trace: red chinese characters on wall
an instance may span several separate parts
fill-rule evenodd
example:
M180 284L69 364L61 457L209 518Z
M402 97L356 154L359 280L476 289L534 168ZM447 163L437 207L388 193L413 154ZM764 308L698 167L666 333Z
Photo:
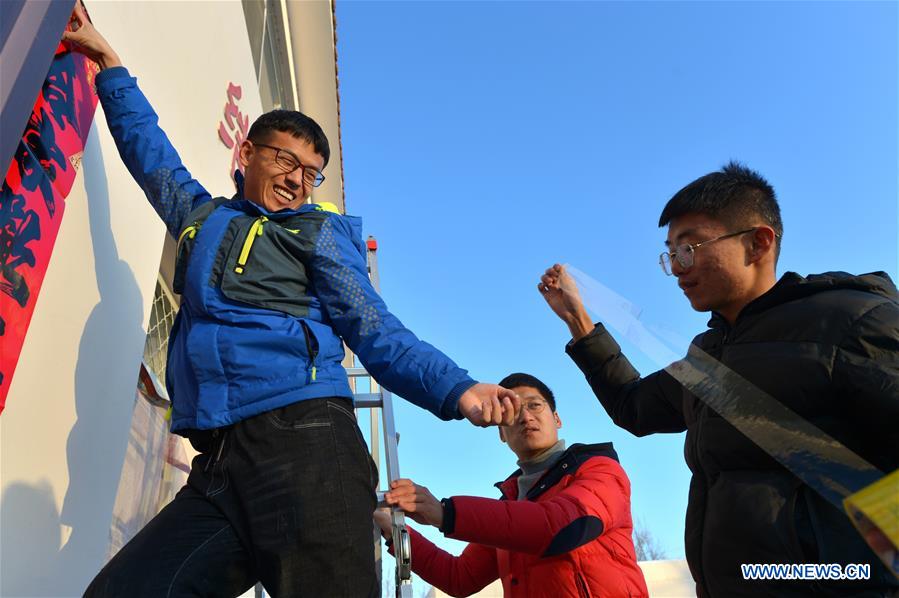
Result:
M220 122L218 131L219 137L225 146L232 150L232 158L229 171L232 178L238 169L243 174L243 168L239 159L239 153L241 144L246 138L249 126L249 118L241 112L236 102L242 98L242 87L229 82L227 93L228 101L224 107L224 119Z

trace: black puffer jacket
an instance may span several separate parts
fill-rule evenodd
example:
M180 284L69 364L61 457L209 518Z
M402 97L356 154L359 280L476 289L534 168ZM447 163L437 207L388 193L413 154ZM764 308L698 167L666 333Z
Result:
M591 334L566 348L586 376L597 397L616 424L638 436L686 430L685 459L692 472L685 530L686 556L700 596L889 596L899 585L857 533L845 515L823 499L663 371L641 378L601 323ZM731 327L717 314L709 322L710 329L692 342L887 474L899 467L899 296L889 276L881 272L858 276L834 272L805 278L788 272L772 289L746 306ZM870 581L743 581L740 563L871 563Z

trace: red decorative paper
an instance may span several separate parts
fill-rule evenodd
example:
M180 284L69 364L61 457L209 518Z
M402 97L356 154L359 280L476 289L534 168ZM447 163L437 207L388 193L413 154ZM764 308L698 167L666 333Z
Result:
M38 296L51 256L65 207L65 201L73 185L98 101L94 87L94 78L99 69L97 65L82 55L68 51L60 44L13 159L0 189L0 412L4 409L6 397Z

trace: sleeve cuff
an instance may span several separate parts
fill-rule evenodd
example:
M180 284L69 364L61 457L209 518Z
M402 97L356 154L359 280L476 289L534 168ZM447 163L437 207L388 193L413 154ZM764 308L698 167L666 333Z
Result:
M115 66L103 70L98 73L95 78L95 82L99 85L107 81L122 78L130 78L131 76L127 68L123 66Z
M441 418L446 420L457 419L455 420L463 419L458 407L459 400L466 391L478 383L474 380L469 378L455 385L445 399L441 408Z
M565 350L569 355L573 352L589 343L588 339L598 336L606 332L606 330L603 324L599 322L594 324L594 329L589 333L576 341L573 339L569 341L565 346Z
M440 501L443 508L443 520L439 530L446 536L453 534L455 527L455 520L456 516L454 503L452 498L445 498Z
M602 323L596 323L593 331L576 341L572 340L566 344L565 351L586 376L590 376L599 361L604 361L609 356L617 354L621 349Z

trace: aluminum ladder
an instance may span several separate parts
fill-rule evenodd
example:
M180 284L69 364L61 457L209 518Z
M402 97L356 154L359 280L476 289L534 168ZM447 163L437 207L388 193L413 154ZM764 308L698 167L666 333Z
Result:
M378 411L380 408L383 433L388 489L391 482L400 478L397 447L399 436L396 432L392 399L392 393L382 388L364 368L347 368L347 373L354 391L354 401L356 409L370 409L370 451L375 464L380 468ZM393 546L396 563L395 576L395 591L398 598L412 597L411 575L411 542L402 510L391 508ZM369 277L375 290L380 293L377 253L378 245L374 237L369 236L366 242L366 256ZM379 583L381 566L381 542L380 529L375 525L374 534L374 546ZM379 480L379 486L376 490L378 507L387 507L384 496L387 489L381 489ZM357 381L365 378L369 379L369 393L357 392Z

